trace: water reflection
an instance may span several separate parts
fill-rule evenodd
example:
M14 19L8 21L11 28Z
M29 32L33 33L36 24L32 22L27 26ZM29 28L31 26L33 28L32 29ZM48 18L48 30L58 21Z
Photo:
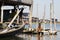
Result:
M56 40L56 36L58 35L54 35L54 40Z
M17 36L13 36L9 37L6 37L0 38L0 40L24 40L24 38L16 37Z
M46 35L40 36L38 33L36 38L38 38L35 40L56 40L57 36L58 35ZM58 40L59 40L59 39L58 38Z
M0 40L56 40L60 40L60 36L59 37L60 33L59 35L45 35L41 36L40 34L19 34L16 36L4 38L0 38ZM59 39L58 39L58 38L59 38Z
M43 40L43 36L42 36L39 34L37 34L37 40Z
M38 40L42 39L40 38L40 34L37 34L37 40Z
M28 35L28 40L31 40L32 36L33 35Z
M56 40L57 36L58 35L50 35L50 40Z
M20 34L22 35L17 35L17 37L24 38L24 40L43 40L43 37L45 36L42 36L39 34L34 35L36 34Z
M52 40L53 39L51 34L50 36L50 40Z

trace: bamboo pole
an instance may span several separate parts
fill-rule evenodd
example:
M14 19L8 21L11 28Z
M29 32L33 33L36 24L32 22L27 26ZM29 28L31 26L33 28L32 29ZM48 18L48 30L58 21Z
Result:
M52 33L52 15L53 11L52 4L52 0L51 0L50 5L50 30Z
M45 14L46 6L44 4L44 12L43 17L44 29L45 31Z
M38 2L37 4L37 13L36 14L38 19ZM39 25L38 24L39 24L38 21L37 19L37 22L36 31Z
M51 18L50 23L50 31L51 29L50 33L52 34L56 34L57 33L56 30L56 24L55 20L54 9L53 0L51 0L51 1L50 5L51 3L50 7L51 5L50 12L50 20ZM52 31L52 16L54 18L54 31ZM52 14L53 14L54 15L52 15Z
M52 0L53 4L53 12L54 24L54 31L56 31L56 23L55 19L54 8L54 0Z
M56 32L56 25L55 16L54 19L54 29Z

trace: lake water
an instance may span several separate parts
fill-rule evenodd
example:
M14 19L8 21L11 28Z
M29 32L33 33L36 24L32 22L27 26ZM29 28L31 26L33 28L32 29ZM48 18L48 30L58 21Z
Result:
M4 38L0 38L0 40L60 40L60 32L57 32L57 35L47 35L47 34L42 36L38 34L34 35L36 34L19 34L16 36L9 37L5 38L4 36ZM59 30L60 30L60 24L55 25L57 26L56 29ZM32 27L35 28L36 28L37 24L33 24ZM44 25L47 26L44 28L49 28L49 24ZM27 24L25 28L28 28L29 24L28 26ZM55 27L51 28L54 29L54 28ZM54 27L54 24L53 25Z

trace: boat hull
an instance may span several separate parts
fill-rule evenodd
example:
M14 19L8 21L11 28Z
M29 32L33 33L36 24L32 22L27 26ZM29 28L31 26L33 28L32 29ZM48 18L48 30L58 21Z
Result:
M22 28L14 31L1 34L0 33L0 37L7 37L14 36L19 33L23 33L22 32L24 28L23 26Z

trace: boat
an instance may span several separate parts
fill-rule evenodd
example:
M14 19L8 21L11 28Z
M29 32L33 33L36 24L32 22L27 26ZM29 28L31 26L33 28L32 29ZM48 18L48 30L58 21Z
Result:
M21 13L23 10L23 8L21 10L17 9L17 12L16 15L13 17L13 19L11 20L11 22L7 23L6 22L2 24L2 26L7 28L4 28L3 30L0 31L0 37L4 37L4 36L10 36L10 35L14 35L20 32L19 31L22 32L23 29L24 29L24 25L25 25L23 20L21 24L16 24L16 23L14 24L14 21L19 14L19 13ZM14 25L13 24L14 24Z
M33 34L34 32L34 30L28 31L30 30L24 30L23 33L26 34Z
M20 27L16 28L8 29L10 28L5 29L1 31L0 32L0 37L5 37L12 36L19 33L20 31L21 33L24 28L24 25L20 25Z

